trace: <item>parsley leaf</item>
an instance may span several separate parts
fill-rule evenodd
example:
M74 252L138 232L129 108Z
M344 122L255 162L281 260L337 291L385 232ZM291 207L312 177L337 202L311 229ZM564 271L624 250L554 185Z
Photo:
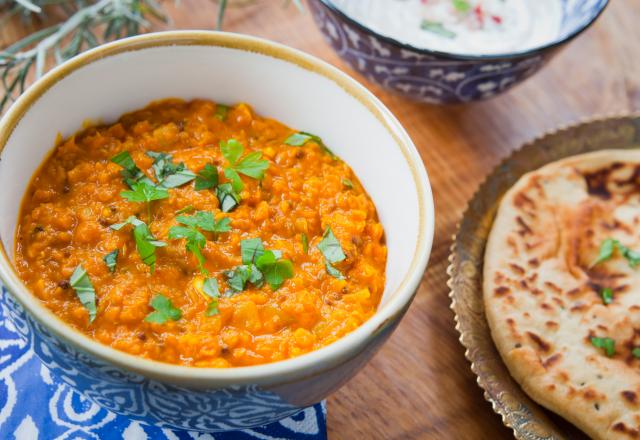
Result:
M342 179L342 183L346 188L351 189L355 188L353 183L350 179L346 178L344 178Z
M226 119L229 109L229 107L225 105L221 104L216 104L215 115L216 118L222 121Z
M241 240L240 244L241 248L241 253L242 263L247 265L255 263L257 259L263 255L265 251L261 238L255 238L249 239Z
M425 19L421 22L421 29L441 36L450 39L456 38L456 33L444 27L442 23Z
M274 291L281 287L285 280L293 277L294 273L292 261L280 258L274 251L266 250L261 256L256 259L256 265L263 274L266 281Z
M218 184L218 172L217 167L211 164L206 164L204 168L200 171L196 177L195 184L195 190L198 191L202 190L216 187Z
M150 306L155 310L146 316L145 321L150 323L165 324L168 320L177 321L182 317L182 312L179 308L174 307L170 299L161 294L157 293L150 301Z
M304 253L308 253L308 238L306 234L307 233L302 233L301 236L301 240Z
M240 197L229 183L225 183L218 186L216 191L216 195L219 201L222 212L230 212L235 209L239 205Z
M220 147L223 155L228 162L228 167L224 170L225 175L230 181L235 192L241 192L244 186L239 174L241 174L256 179L263 179L265 170L269 167L269 161L261 159L263 153L259 151L248 153L244 158L240 159L244 151L243 145L235 139L230 139L227 141L220 141Z
M145 154L154 159L153 166L156 178L161 186L165 188L173 188L178 187L195 179L196 175L191 171L187 169L184 163L175 164L172 160L172 155L166 153L149 151Z
M169 193L165 188L144 182L144 181L132 183L130 191L123 191L119 194L124 198L132 202L141 203L146 203L148 221L151 221L151 203L152 201L164 199L169 197Z
M119 251L120 250L116 249L114 250L103 257L103 260L111 273L115 272L116 269L117 259Z
M219 289L218 282L216 278L207 278L203 284L203 291L212 299L206 309L205 314L207 316L213 316L219 314L218 305L218 299L220 295Z
M613 293L612 289L607 287L602 290L601 295L604 304L607 305L612 303L613 299Z
M201 251L206 246L206 237L198 229L216 233L226 232L230 230L230 219L224 218L216 221L212 213L204 211L199 211L192 216L179 216L175 219L184 226L172 226L169 231L169 239L186 239L186 249L195 255L198 261L200 270L203 274L208 275L208 272L204 266L206 260Z
M615 350L615 342L612 338L606 337L600 338L602 337L591 337L591 342L594 347L604 349L605 353L607 357L611 357L615 355L616 351Z
M640 358L640 347L634 347L631 352L634 357L636 358Z
M131 216L124 222L116 224L110 226L112 229L117 231L130 224L130 225L134 226L133 231L134 239L136 243L136 247L142 261L151 268L151 272L153 273L155 269L156 257L156 248L166 246L166 243L158 240L154 237L146 224L134 216Z
M78 265L71 276L69 282L71 286L75 291L81 303L89 311L89 322L91 323L95 320L97 312L95 290L85 269L80 265Z
M144 182L150 185L154 184L136 165L128 151L124 151L109 159L124 169L121 172L125 183L130 187L137 182Z
M304 146L307 142L312 141L316 142L321 148L323 150L333 158L338 157L330 150L319 136L306 132L298 132L289 136L284 142L286 145L295 146Z

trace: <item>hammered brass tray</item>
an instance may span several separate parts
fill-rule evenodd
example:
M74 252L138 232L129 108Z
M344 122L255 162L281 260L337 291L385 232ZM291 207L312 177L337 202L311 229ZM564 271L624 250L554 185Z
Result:
M530 399L512 378L493 343L485 316L482 298L482 273L484 249L496 211L502 196L524 173L534 170L548 163L573 155L604 149L630 149L640 147L640 115L608 118L584 123L549 133L525 145L495 168L471 199L459 225L452 247L448 269L451 307L455 314L456 328L460 334L460 341L466 349L466 357L471 363L471 369L477 376L477 381L494 410L501 416L504 424L513 430L515 437L522 440L563 439L583 439L587 437L564 419L543 408Z

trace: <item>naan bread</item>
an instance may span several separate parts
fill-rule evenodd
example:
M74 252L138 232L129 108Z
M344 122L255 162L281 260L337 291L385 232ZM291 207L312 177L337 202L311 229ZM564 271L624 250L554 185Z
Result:
M502 199L487 245L484 266L484 303L493 338L502 357L513 377L534 400L572 422L595 439L640 439L640 359L633 356L632 350L640 345L640 266L633 268L618 249L609 260L593 266L603 241L611 237L633 250L640 251L640 151L610 150L571 157L551 164L523 176ZM603 349L594 347L591 337L608 337L615 340L615 355L608 357ZM614 296L612 304L605 305L601 295L605 287L611 288Z

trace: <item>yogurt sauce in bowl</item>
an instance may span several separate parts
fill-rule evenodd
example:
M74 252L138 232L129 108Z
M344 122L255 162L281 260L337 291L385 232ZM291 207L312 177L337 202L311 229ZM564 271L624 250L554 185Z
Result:
M562 17L562 5L560 0L331 0L335 6L352 19L380 34L421 49L426 49L462 55L490 55L522 52L544 45L557 38L560 32Z

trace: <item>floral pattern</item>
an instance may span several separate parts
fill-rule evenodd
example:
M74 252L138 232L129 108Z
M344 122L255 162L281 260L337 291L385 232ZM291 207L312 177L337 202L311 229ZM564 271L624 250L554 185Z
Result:
M0 293L0 438L10 438L9 433L22 429L35 434L19 438L38 438L37 433L47 426L47 438L54 438L53 432L60 432L59 438L107 438L97 433L101 430L124 432L129 429L153 438L186 438L178 430L209 432L223 432L243 430L244 434L229 438L253 438L251 432L261 433L254 438L270 439L272 434L278 438L302 438L317 439L326 438L324 408L321 404L304 409L289 405L276 395L253 386L204 391L180 388L116 368L76 350L50 334L48 330L32 319L3 287ZM141 435L126 438L148 438Z

